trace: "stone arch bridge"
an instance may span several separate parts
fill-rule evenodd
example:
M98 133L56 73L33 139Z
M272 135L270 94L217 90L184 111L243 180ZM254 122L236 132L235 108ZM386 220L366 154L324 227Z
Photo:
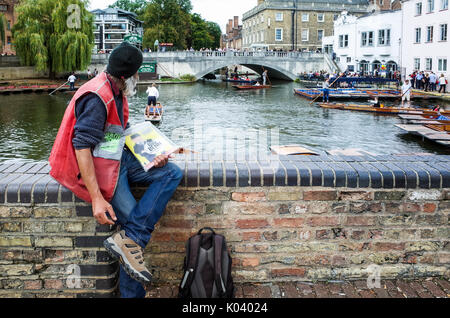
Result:
M337 70L336 64L330 59L329 55L320 53L298 52L218 52L214 51L210 52L206 51L201 52L195 51L180 51L176 52L160 52L144 53L144 62L152 62L156 61L158 65L158 74L163 76L178 77L189 73L199 79L206 75L224 67L236 65L242 65L260 74L266 69L270 78L289 80L295 80L299 74L304 72L324 70L333 72ZM108 58L108 54L101 54L92 56L92 65L100 69L107 64Z

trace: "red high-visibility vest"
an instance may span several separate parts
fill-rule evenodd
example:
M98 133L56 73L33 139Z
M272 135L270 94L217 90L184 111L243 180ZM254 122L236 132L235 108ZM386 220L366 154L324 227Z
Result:
M111 85L106 74L104 72L80 87L72 99L67 108L51 152L49 163L51 167L50 175L61 184L73 192L76 196L85 201L92 202L90 195L81 177L80 171L76 157L75 150L72 141L74 137L74 127L76 122L75 109L76 102L82 97L90 93L93 93L100 97L105 106L107 113L107 117L104 129L105 136L102 142L95 147L92 152L96 176L99 187L104 198L109 202L113 198L118 179L120 167L120 162L125 140L123 133L128 121L129 113L127 98L123 96L123 127L120 119L117 110Z

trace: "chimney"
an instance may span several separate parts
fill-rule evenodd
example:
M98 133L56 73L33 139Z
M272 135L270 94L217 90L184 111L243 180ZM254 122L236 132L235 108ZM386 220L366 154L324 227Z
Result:
M265 0L258 0L257 6L258 5L262 4Z
M226 26L226 33L229 34L231 32L232 28L232 22L233 22L230 18Z
M239 18L238 16L234 16L234 28L237 29L238 29L239 25Z

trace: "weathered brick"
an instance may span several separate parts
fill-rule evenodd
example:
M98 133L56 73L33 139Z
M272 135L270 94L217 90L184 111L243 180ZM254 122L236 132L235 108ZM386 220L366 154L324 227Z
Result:
M1 222L0 225L0 233L3 232L21 232L22 227L22 223L20 222Z
M44 280L44 288L47 289L55 289L60 290L58 289L63 289L63 285L64 285L62 280L54 279L48 279Z
M242 260L242 266L245 267L255 267L259 265L260 263L260 259L258 258L246 258Z
M262 228L269 226L267 219L241 219L236 221L236 227L243 229Z
M72 238L64 237L57 237L54 236L50 237L39 237L35 238L35 246L38 247L72 247L73 243Z
M78 233L83 231L83 223L75 222L66 222L68 223L64 223L64 230L67 232L74 233Z
M261 239L261 233L259 232L243 232L242 235L242 239L245 241L260 241Z
M0 265L0 277L21 276L28 275L32 275L34 271L33 266L32 264L14 264L12 265Z
M34 210L34 214L35 218L67 218L71 217L73 213L73 209L72 208L52 207L35 207Z
M279 190L269 191L268 195L268 199L271 201L294 201L301 200L302 198L302 192L298 191L287 191L283 189L284 190Z
M309 217L307 220L307 224L311 226L333 226L338 225L340 224L339 219L339 217L333 216L321 216L319 217Z
M309 191L305 191L303 194L303 200L310 201L308 200L321 201L332 201L337 200L337 191L333 190L311 190Z
M427 213L432 213L436 211L437 207L438 206L434 203L424 203L423 206L423 211Z
M42 289L42 281L40 280L26 280L28 281L24 281L24 289L27 290L38 290Z
M0 247L8 247L17 246L30 247L32 246L31 239L29 236L0 236Z
M377 243L372 243L372 249L376 251L384 251L399 250L403 250L405 247L405 243L384 242L383 242L375 242Z
M14 218L29 218L33 215L33 211L31 207L14 207L10 208L10 216Z
M273 224L274 226L283 227L299 227L304 224L304 219L302 218L276 218L273 220Z
M272 269L271 272L271 276L275 278L282 277L292 276L297 277L305 277L306 271L306 269L304 268L282 268L278 269Z
M406 191L376 191L374 194L374 200L386 201L390 200L397 201L401 201L405 196L406 195Z
M236 192L232 193L232 199L233 201L244 202L249 202L264 201L266 200L266 196L264 192Z
M375 217L363 216L347 216L345 223L346 225L351 226L371 226L376 224L376 219Z
M372 196L373 196L372 192L368 191L340 191L339 193L338 200L343 201L354 201L365 200L367 201L372 200Z

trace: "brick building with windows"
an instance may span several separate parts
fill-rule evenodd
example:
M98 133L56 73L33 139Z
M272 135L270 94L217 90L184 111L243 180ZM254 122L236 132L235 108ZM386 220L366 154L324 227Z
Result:
M243 23L242 36L243 48L247 49L292 50L310 51L321 50L323 37L333 35L334 22L341 12L346 11L354 15L359 16L367 13L370 3L366 0L320 0L316 1L308 0L258 0L257 6L243 15Z
M234 15L233 19L229 19L229 20L226 26L226 33L222 35L221 40L221 47L223 48L240 50L242 47L242 25L239 25L239 17Z
M4 19L5 39L2 39L0 47L0 54L15 54L15 50L14 50L12 38L13 38L12 29L15 23L17 17L14 8L18 3L18 0L0 0L0 15L3 15Z

